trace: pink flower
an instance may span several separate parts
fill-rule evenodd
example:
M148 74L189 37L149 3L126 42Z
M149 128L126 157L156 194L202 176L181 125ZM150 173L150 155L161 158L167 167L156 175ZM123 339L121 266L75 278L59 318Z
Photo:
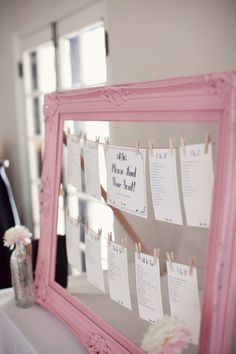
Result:
M148 330L145 334L142 343L142 348L149 354L178 354L182 353L182 350L187 347L191 334L187 328L184 322L180 320L175 317L168 316L164 316L164 318L154 325L149 326Z

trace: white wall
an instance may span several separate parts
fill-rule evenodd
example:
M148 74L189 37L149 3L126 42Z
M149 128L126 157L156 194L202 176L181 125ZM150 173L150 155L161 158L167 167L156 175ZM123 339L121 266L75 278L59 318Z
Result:
M193 75L201 73L214 72L236 69L236 0L180 0L176 1L170 0L125 0L127 1L113 0L109 2L111 64L112 78L113 82L119 82L150 80L178 76Z
M230 0L117 0L108 0L109 35L110 43L110 62L111 82L116 83L157 79L167 77L179 76L236 69L236 0ZM27 0L0 0L0 93L0 105L1 109L0 124L0 145L3 144L5 152L3 157L11 159L11 165L9 173L20 214L23 222L32 227L30 213L29 183L27 175L27 152L24 143L24 122L17 113L18 109L14 103L21 98L15 94L17 89L22 90L22 84L16 77L16 65L13 54L17 44L16 37L13 38L13 34L20 37L32 28L42 27L58 18L62 18L64 13L69 11L70 5L72 10L80 6L88 5L90 0L71 1L59 0L43 0L39 1ZM60 10L56 11L59 5Z

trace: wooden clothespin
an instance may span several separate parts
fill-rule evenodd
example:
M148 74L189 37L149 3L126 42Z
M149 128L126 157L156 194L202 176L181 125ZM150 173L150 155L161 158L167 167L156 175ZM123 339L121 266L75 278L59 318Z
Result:
M97 234L97 238L95 239L100 240L102 233L102 228L99 228Z
M158 248L159 249L154 248L153 253L154 260L154 264L157 264L157 258L159 258L160 254L160 249Z
M136 154L139 154L140 142L138 139L136 142Z
M175 259L174 258L174 254L171 250L170 254L172 261L173 263Z
M173 272L174 270L174 269L172 261L172 255L171 257L170 253L167 252L166 254L168 262L170 266L170 268Z
M100 136L96 136L95 142L96 144L96 146L97 148L100 140Z
M193 267L196 267L197 259L196 261L196 256L193 256L189 258L189 274L192 275L193 271Z
M204 148L204 153L207 154L208 152L208 147L211 140L210 135L208 132L205 137Z
M80 142L83 136L83 134L81 130L78 134L78 141Z
M135 243L135 248L137 255L138 259L140 259L140 251L139 250L138 243Z
M174 139L170 137L169 140L169 145L171 157L173 155L174 145Z
M108 232L108 237L107 241L108 243L108 247L110 247L112 239L112 232Z
M77 217L77 223L76 221L77 226L81 224L82 221L80 216Z
M122 251L124 252L124 250L126 246L126 240L127 239L123 238L121 240Z
M155 143L154 139L150 139L149 142L149 150L150 156L153 156L153 151L155 144Z
M180 137L180 145L182 149L183 156L186 156L186 139L184 137Z
M107 151L109 146L109 137L105 137L105 144L104 148L105 146L105 151Z
M83 135L83 140L85 146L87 143L87 136L86 131Z
M86 235L87 234L88 234L89 227L88 222L87 220L84 225Z

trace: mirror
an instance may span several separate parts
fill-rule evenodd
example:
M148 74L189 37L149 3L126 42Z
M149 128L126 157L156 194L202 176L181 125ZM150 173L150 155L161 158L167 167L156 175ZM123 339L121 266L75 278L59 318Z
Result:
M146 83L115 87L105 87L48 95L45 99L46 141L41 190L41 237L36 281L38 302L66 321L90 351L98 349L99 354L105 346L111 352L123 352L142 353L141 341L151 322L140 318L136 284L135 255L140 251L136 247L140 244L142 253L152 256L154 249L160 249L160 286L164 314L170 315L170 308L166 259L166 254L174 254L173 262L189 265L189 256L196 256L197 262L196 267L201 314L200 344L196 340L189 344L186 353L213 353L213 345L209 340L216 330L212 324L216 321L214 305L218 304L217 311L227 311L220 299L225 290L219 282L219 271L229 275L230 270L223 267L225 256L230 251L228 247L231 234L224 223L226 201L225 194L229 187L222 183L222 167L230 163L231 142L226 143L227 124L223 123L231 116L225 114L227 101L223 100L217 85L221 84L223 93L232 78L230 74L222 79L214 76ZM146 157L144 164L145 172L147 217L140 217L113 205L108 200L106 150L113 146L128 147L145 151ZM213 206L210 225L190 226L187 220L185 202L183 192L180 151L184 136L186 145L200 144L211 145L214 176ZM152 148L163 148L176 151L176 166L182 225L166 220L156 220L153 205L149 159ZM132 310L111 299L108 278L109 262L108 258L109 236L115 244L122 245L127 251L127 270L131 304ZM105 285L102 290L95 280L91 281L86 271L88 253L86 239L89 230L99 236L101 244L101 266ZM85 165L88 158L86 147L92 144L97 146L99 165L86 170ZM59 283L55 281L55 268L60 256L66 258L65 247L67 252L68 266L62 275L63 280ZM101 197L95 198L87 190L87 179L94 179L98 173L101 193ZM80 158L71 162L72 149L68 146L70 138L77 140L80 147ZM77 245L69 236L68 221L76 222L77 232ZM80 179L79 184L71 182L71 166L76 163L78 167L73 173ZM223 252L218 245L223 236L229 240ZM154 147L150 147L149 140L156 142ZM205 142L206 133L212 140ZM206 191L208 204L211 194ZM224 339L218 336L218 342ZM209 327L209 317L212 321Z

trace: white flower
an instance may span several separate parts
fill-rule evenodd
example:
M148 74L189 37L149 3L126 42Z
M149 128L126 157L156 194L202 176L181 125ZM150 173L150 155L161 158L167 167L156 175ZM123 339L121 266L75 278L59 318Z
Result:
M10 247L11 251L13 249L15 244L17 241L21 241L26 245L31 243L31 239L32 235L28 229L24 226L17 225L17 226L9 228L5 233L3 238L4 244L4 246L9 247Z
M191 335L184 322L179 320L175 317L168 316L164 316L164 318L154 325L149 326L148 330L145 334L142 343L142 348L150 354L159 354L157 353L174 354L181 353L183 348L186 348L187 344L189 341Z

